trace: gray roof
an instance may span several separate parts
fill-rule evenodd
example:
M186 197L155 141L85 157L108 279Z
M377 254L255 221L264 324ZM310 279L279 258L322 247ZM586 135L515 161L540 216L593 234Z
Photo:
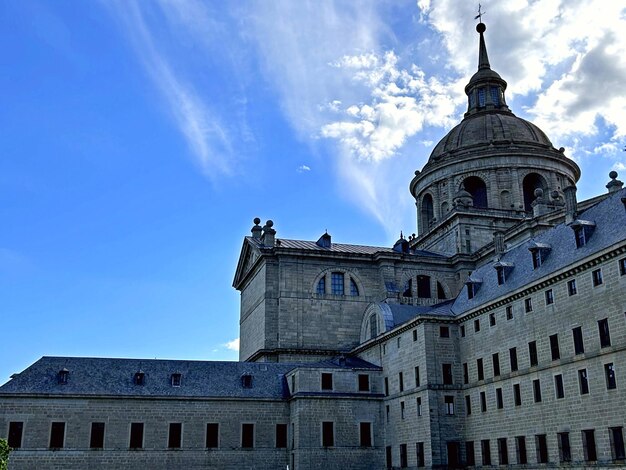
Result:
M501 257L500 262L513 264L513 268L507 270L505 283L498 286L496 270L493 262L479 268L471 274L471 278L483 280L473 299L468 299L466 289L462 290L452 306L452 311L458 315L508 294L618 243L626 241L626 209L620 198L626 197L626 188L612 195L578 215L578 220L595 222L595 229L583 247L577 249L573 228L563 223L507 252ZM551 247L541 265L534 270L529 249L538 246L547 245Z
M335 253L361 254L368 255L373 255L377 253L397 253L392 247L381 247L362 245L357 245L336 243L332 242L330 248L321 247L314 241L298 240L279 238L277 240L277 247L282 248L293 249L305 251L315 251ZM441 254L423 250L412 250L409 254L413 254L419 256L427 256L442 257ZM263 247L261 241L250 236L246 238L259 247Z
M317 363L298 364L202 361L63 357L43 357L0 388L0 394L25 394L109 396L206 398L260 398L281 399L289 396L285 374L296 368L320 367L325 368L378 368L365 361L349 357L342 361L337 358ZM58 384L58 372L65 368L70 372L67 384ZM145 385L136 385L133 380L135 373L140 371L145 374ZM252 374L252 388L243 388L241 378L245 374ZM172 387L171 376L175 373L182 374L181 387Z
M449 310L454 300L449 300L436 305L426 306L398 304L390 304L382 302L379 304L385 323L386 331L409 321L419 315L450 317L454 314Z

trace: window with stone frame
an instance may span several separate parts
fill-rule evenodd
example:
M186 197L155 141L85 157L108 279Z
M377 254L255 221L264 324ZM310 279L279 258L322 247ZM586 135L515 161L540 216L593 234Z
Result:
M335 445L334 432L334 422L330 421L323 421L322 424L322 447L332 447Z
M624 461L626 458L626 454L624 442L624 438L623 427L611 427L609 429L610 435L609 433L611 447L612 457L613 461Z
M344 273L340 272L331 272L331 293L334 295L344 295Z
M562 374L558 374L554 376L555 391L555 395L557 399L561 399L564 398L564 387L563 378Z
M517 351L515 347L509 349L510 368L512 372L514 372L518 370L518 366Z
M287 448L288 437L287 434L287 424L283 423L277 423L275 430L275 448Z
M254 423L242 423L241 428L241 448L254 448Z
M598 325L600 344L601 348L610 347L611 345L611 341L608 320L608 318L606 318L598 321Z
M595 436L595 430L591 429L586 430L582 430L582 436L583 450L584 460L588 462L593 462L597 461L597 452Z
M577 293L577 288L576 281L577 280L573 279L567 282L568 294L570 296L576 295Z
M571 462L572 458L571 454L571 450L569 434L568 432L562 432L557 434L557 440L559 451L559 459L561 463Z
M65 422L52 422L50 430L49 449L60 449L64 447L65 437Z
M594 287L596 287L603 284L603 277L601 268L592 271L592 283Z
M578 372L579 387L580 393L581 395L585 395L589 393L589 384L587 370L585 369L579 369Z
M615 368L613 363L608 363L604 365L606 384L607 390L612 390L617 388L616 383Z
M619 268L620 276L625 276L626 274L626 258L623 258L619 260Z
M553 290L551 289L549 289L545 291L545 304L548 305L552 305L554 302L554 297Z
M372 423L368 422L359 422L359 439L360 447L372 447Z
M13 449L18 449L22 447L22 443L23 431L24 423L20 421L11 421L9 424L9 429L7 442L9 447Z
M218 448L219 444L219 423L207 423L206 428L206 439L205 448Z
M448 395L444 396L444 401L446 413L446 415L454 415L454 397L452 396Z
M583 354L585 350L584 347L583 336L581 327L575 327L577 328L573 328L572 332L573 336L574 348L575 355Z

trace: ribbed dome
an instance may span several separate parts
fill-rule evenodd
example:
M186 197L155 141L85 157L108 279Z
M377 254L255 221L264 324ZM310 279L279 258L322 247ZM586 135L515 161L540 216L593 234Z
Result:
M508 112L493 111L475 114L468 116L448 133L434 148L428 162L440 159L445 154L465 149L501 143L509 143L539 145L552 149L552 144L544 132L535 125Z

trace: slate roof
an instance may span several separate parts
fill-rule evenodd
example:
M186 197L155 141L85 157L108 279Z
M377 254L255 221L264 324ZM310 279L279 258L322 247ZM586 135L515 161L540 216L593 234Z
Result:
M448 300L436 305L426 306L422 306L399 304L390 304L382 302L379 304L385 323L385 329L389 330L410 320L419 315L439 316L448 317L454 316L450 309L454 300Z
M0 397L5 394L83 395L92 396L115 396L189 398L219 398L282 399L290 396L284 375L296 368L324 367L329 368L378 368L358 358L346 358L344 364L337 358L317 363L300 364L203 361L62 357L50 357L44 356L0 388ZM64 368L70 371L68 383L63 385L58 383L58 372ZM145 372L145 385L136 385L133 380L137 371ZM252 388L243 388L241 378L245 374L252 374ZM181 373L182 379L180 388L171 385L171 375L175 373Z
M508 294L616 244L626 241L626 209L620 198L626 197L626 189L615 193L578 215L578 220L596 223L595 229L583 247L577 248L572 227L562 224L506 252L499 260L504 263L510 263L514 266L507 270L505 283L498 286L496 270L493 262L482 266L472 273L471 278L483 280L473 299L468 299L466 289L462 290L452 306L452 311L458 315ZM537 269L533 269L531 254L528 248L534 248L538 244L550 246L541 265Z
M381 247L362 245L357 245L336 243L332 242L330 248L321 247L314 241L298 240L278 238L277 248L285 248L306 251L317 251L335 253L348 253L370 255L378 253L397 253L393 248L387 247ZM426 256L441 257L444 255L424 250L416 250L409 253L419 256ZM263 244L259 240L249 236L247 239L257 246L263 247Z

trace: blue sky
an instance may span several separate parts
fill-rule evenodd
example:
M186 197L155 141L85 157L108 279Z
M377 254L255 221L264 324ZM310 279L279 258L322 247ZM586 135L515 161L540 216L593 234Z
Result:
M0 318L3 334L0 343L0 383L43 355L59 355L236 360L235 340L238 336L238 294L231 285L243 236L248 235L254 216L274 220L278 238L317 239L327 228L337 242L390 245L401 232L415 232L415 208L407 187L414 171L424 165L433 146L463 115L465 102L463 88L477 63L476 6L460 0L378 1L118 1L84 2L33 0L0 4L0 86L4 93L0 114ZM622 2L546 0L483 1L491 66L508 81L507 100L514 113L536 123L581 166L580 199L604 192L610 169L626 174L626 13Z

